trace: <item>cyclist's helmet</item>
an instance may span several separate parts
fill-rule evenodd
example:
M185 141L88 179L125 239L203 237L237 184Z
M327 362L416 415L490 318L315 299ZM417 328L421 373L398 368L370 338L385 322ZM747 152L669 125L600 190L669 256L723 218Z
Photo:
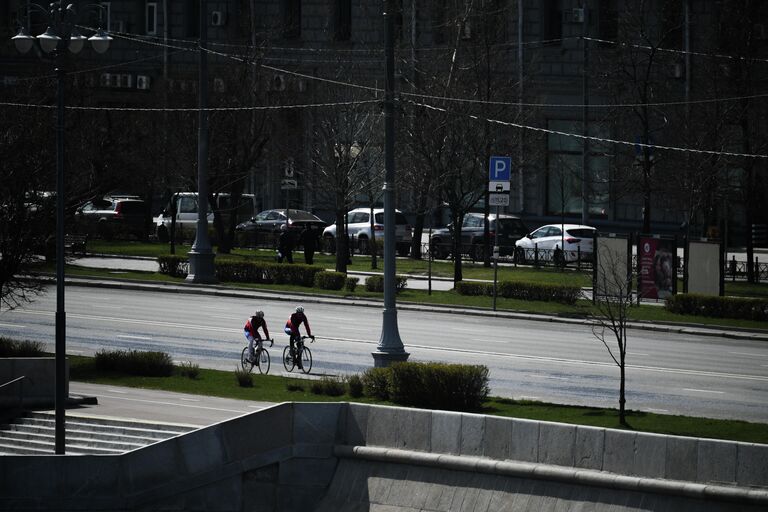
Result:
M259 310L255 312L254 315L256 318L263 318L264 316L264 312L261 310Z
M299 306L295 308L296 313L302 313L304 312L304 308L301 306Z

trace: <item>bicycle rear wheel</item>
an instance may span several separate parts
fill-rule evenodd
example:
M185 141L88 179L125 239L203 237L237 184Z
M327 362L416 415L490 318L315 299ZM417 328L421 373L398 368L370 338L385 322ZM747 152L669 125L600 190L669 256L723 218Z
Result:
M302 368L303 373L307 374L311 371L312 365L312 356L311 352L309 348L305 346L302 350L301 357L302 364Z
M249 361L248 356L248 347L245 347L241 354L241 367L245 372L250 373L253 367L253 363Z
M259 372L266 375L269 371L271 363L269 352L265 349L262 349L258 358L257 363L259 370Z
M283 351L282 359L284 367L285 367L286 371L291 372L295 366L295 362L292 357L290 351L290 347L286 346Z

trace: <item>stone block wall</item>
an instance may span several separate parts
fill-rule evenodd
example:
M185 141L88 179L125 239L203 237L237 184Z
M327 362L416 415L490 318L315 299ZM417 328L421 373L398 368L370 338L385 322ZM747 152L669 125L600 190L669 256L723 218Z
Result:
M22 381L0 388L0 408L11 407L52 407L55 402L55 358L51 357L41 358L0 358L0 385L22 376L27 377ZM69 362L66 361L66 393L68 396L69 368ZM22 402L20 403L20 392Z

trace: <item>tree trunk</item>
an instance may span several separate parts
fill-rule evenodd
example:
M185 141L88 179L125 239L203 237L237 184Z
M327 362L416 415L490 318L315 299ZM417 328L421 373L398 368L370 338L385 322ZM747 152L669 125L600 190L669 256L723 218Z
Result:
M454 269L454 284L463 280L462 267L461 234L461 227L463 223L463 214L459 215L454 215L452 220L453 224L452 234Z
M335 270L338 272L347 273L348 250L345 226L345 209L341 209L336 211L336 235L335 239L336 259L336 265Z

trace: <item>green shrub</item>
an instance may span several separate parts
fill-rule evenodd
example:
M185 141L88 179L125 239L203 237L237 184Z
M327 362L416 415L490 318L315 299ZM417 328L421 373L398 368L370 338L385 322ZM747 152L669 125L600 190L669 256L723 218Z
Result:
M324 271L323 269L315 266L300 264L281 264L265 262L230 260L221 260L215 262L216 277L223 282L239 282L273 284L288 284L312 287L315 282L315 275Z
M310 391L314 394L318 395L322 394L330 396L340 396L345 394L346 389L343 381L335 377L322 377L321 379L312 381L310 385Z
M380 275L374 275L365 279L365 289L370 292L384 292L384 278ZM403 276L396 276L395 288L397 293L398 293L407 287L407 278Z
M727 318L760 321L768 321L768 300L764 299L710 296L695 294L677 294L666 298L665 308L671 312L680 314L720 318Z
M234 374L237 382L240 387L253 387L253 377L250 372L246 371L239 367L236 367Z
M487 283L469 282L464 281L460 281L456 283L454 288L459 295L470 296L480 296L489 295L489 287ZM492 294L492 287L490 290L490 294Z
M347 277L345 281L345 288L348 292L353 293L355 290L359 281L359 278L353 277Z
M304 391L304 387L301 383L293 381L289 381L286 383L286 387L287 391L292 392L302 392Z
M323 387L320 381L318 380L312 380L310 384L310 391L314 394L318 395L323 394Z
M173 277L185 277L188 273L189 264L188 263L188 258L176 255L164 255L157 258L160 273L169 275Z
M153 351L119 350L115 351L100 350L95 354L94 363L96 368L102 371L111 372L118 372L132 375L158 377L172 376L174 367L171 356L165 352Z
M574 286L516 281L502 281L497 284L497 296L529 301L545 301L569 304L574 304L581 294L581 288ZM460 282L454 287L458 294L468 296L493 296L493 285L489 283L465 282Z
M391 372L389 368L382 368L374 367L365 371L362 376L363 391L366 396L382 400L389 400L389 381Z
M178 366L179 374L183 377L187 377L193 380L198 379L200 372L199 365L190 361L185 362L181 362Z
M346 274L340 272L330 271L322 271L315 274L314 281L314 286L317 288L331 290L341 290L345 284Z
M481 365L463 365L439 363L406 363L395 363L391 367L390 392L391 400L399 404L424 408L463 411L474 411L480 409L489 392L488 377L488 368Z
M42 342L26 340L16 340L4 337L0 337L0 357L42 357L47 355L44 349L44 345Z
M359 375L355 374L348 377L347 382L348 387L349 391L349 395L354 398L359 398L363 396L363 384L362 380Z

